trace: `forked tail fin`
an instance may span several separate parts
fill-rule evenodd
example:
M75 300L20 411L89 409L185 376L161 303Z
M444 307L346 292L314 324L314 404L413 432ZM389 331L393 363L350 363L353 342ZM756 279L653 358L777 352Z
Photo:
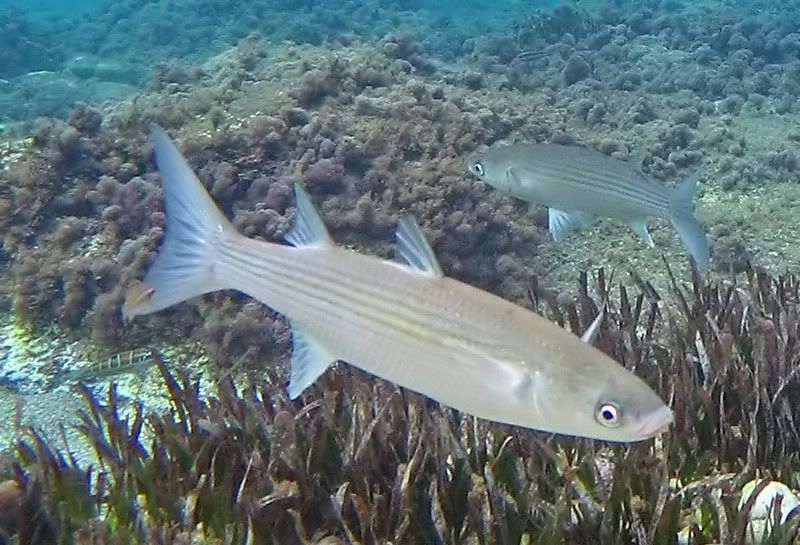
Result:
M671 222L678 233L687 251L695 261L697 268L701 271L705 271L709 268L710 260L708 241L703 226L696 220L694 212L694 203L699 172L695 172L685 179L673 192L670 199Z
M215 273L220 244L226 238L238 236L236 230L219 209L165 131L157 126L151 126L151 136L154 147L156 162L160 175L167 221L165 234L157 255L142 282L149 290L127 299L123 308L123 315L127 320L138 315L152 313L201 294L225 288Z

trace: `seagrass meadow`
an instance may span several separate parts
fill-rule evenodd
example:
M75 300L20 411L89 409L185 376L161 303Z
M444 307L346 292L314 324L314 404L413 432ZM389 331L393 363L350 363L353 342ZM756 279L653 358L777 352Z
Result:
M659 294L646 280L634 276L631 290L602 270L578 276L577 296L568 302L531 282L530 305L576 332L586 328L605 299L610 307L598 340L599 346L652 383L675 409L676 426L656 440L632 446L609 446L490 424L442 407L347 366L336 366L297 402L287 400L283 375L269 370L259 386L237 387L231 379L221 380L215 393L202 399L193 380L157 361L174 409L164 414L147 414L140 407L132 418L120 418L114 384L100 397L81 387L86 403L79 428L96 451L98 464L84 468L67 453L50 447L34 429L21 429L15 455L2 464L5 481L0 488L0 525L16 544L126 543L403 544L672 544L681 529L686 543L747 543L750 501L739 507L741 485L755 477L768 477L798 487L800 438L795 417L800 407L797 342L800 338L800 278L792 275L773 277L750 268L738 281L674 281L671 292ZM762 543L793 543L797 535L796 517L774 528ZM152 431L149 441L142 440L145 427Z

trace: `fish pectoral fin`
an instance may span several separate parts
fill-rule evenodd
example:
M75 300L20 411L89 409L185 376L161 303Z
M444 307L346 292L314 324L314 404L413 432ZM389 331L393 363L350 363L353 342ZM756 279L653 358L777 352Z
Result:
M566 211L554 208L549 208L548 213L548 224L549 230L555 241L560 241L564 239L576 229L590 224L594 219L592 215L579 211Z
M408 216L400 219L396 233L397 241L395 251L397 257L416 271L423 274L434 277L440 277L444 275L436 256L418 224L413 217Z
M509 166L505 172L507 183L511 186L515 185L522 188L522 182L516 171L513 167Z
M299 184L295 183L296 210L291 227L284 237L286 241L294 246L298 247L318 245L332 245L334 244L319 214L315 208L309 196L306 192Z
M654 242L648 230L645 218L644 219L629 222L628 224L632 231L651 247L654 247Z
M317 380L321 375L336 359L326 352L315 340L293 325L292 330L292 338L293 346L292 350L290 379L287 390L290 399L296 399L303 391Z

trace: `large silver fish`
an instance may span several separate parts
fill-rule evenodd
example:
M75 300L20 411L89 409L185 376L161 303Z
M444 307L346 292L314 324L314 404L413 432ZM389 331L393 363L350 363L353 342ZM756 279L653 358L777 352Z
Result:
M207 292L234 288L259 300L289 319L294 337L288 396L296 398L338 359L456 409L490 420L563 434L623 442L644 440L665 430L672 421L672 413L662 400L640 379L600 351L545 318L491 294L445 276L417 224L410 217L399 222L397 253L402 263L361 254L334 245L305 191L295 186L297 206L292 226L286 237L291 246L250 239L239 234L214 203L164 131L154 127L152 135L163 188L167 218L166 234L159 253L143 281L149 290L138 289L122 308L126 319L153 312Z
M653 242L646 225L647 218L654 216L670 220L699 270L709 269L709 249L704 229L694 217L694 203L697 175L691 175L672 191L652 179L634 165L586 148L553 144L513 144L489 149L472 155L467 160L467 169L493 187L519 199L549 207L548 214L549 229L555 241L561 241L576 228L586 226L597 217L615 218L626 222L634 232L653 247Z

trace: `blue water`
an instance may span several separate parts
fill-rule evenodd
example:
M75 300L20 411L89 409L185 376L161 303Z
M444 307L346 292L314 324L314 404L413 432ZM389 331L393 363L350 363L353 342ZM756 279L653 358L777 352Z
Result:
M59 17L89 14L112 4L111 0L83 0L79 2L70 2L58 0L54 1L42 0L2 0L0 3L0 10L14 8L22 10L29 14L31 18L35 18L59 16Z
M269 1L235 2L185 0L138 2L110 2L99 0L69 3L40 1L4 0L0 5L0 120L25 120L41 116L64 117L75 100L99 103L124 97L143 87L152 76L154 67L163 62L178 64L201 63L210 56L234 45L249 34L257 33L273 41L319 44L348 35L376 38L401 27L417 32L421 41L446 60L461 56L463 42L471 36L507 29L520 10L530 10L534 5L520 2L496 3L485 1L472 2L467 6L423 0L324 2Z
M346 2L318 0L293 0L234 2L205 0L169 0L113 2L102 0L85 0L81 2L4 0L0 4L0 121L28 120L41 116L65 117L75 101L97 103L124 98L145 87L155 74L154 68L161 63L196 66L254 32L276 43L284 41L317 45L352 37L377 40L396 29L411 29L433 57L446 62L469 60L474 42L493 35L516 41L519 49L554 47L587 38L588 30L570 26L570 20L559 21L558 0L524 1L353 0ZM586 0L570 5L574 11L590 14L609 29L626 24L634 35L651 32L647 25L660 18L683 15L676 25L692 25L691 13L709 12L726 24L734 24L737 13L722 5L665 1L641 2ZM689 51L699 46L701 41L669 44L671 31L661 24L652 37L663 46ZM541 10L557 23L543 29L520 33ZM738 7L740 14L768 12L770 5L754 2ZM591 50L604 46L607 40L598 32L593 43L582 44ZM797 20L792 12L780 21L784 27ZM708 45L718 54L720 46L719 40ZM692 29L686 41L705 29ZM764 43L768 30L756 39ZM509 69L511 80L521 75ZM720 26L712 21L707 28Z

